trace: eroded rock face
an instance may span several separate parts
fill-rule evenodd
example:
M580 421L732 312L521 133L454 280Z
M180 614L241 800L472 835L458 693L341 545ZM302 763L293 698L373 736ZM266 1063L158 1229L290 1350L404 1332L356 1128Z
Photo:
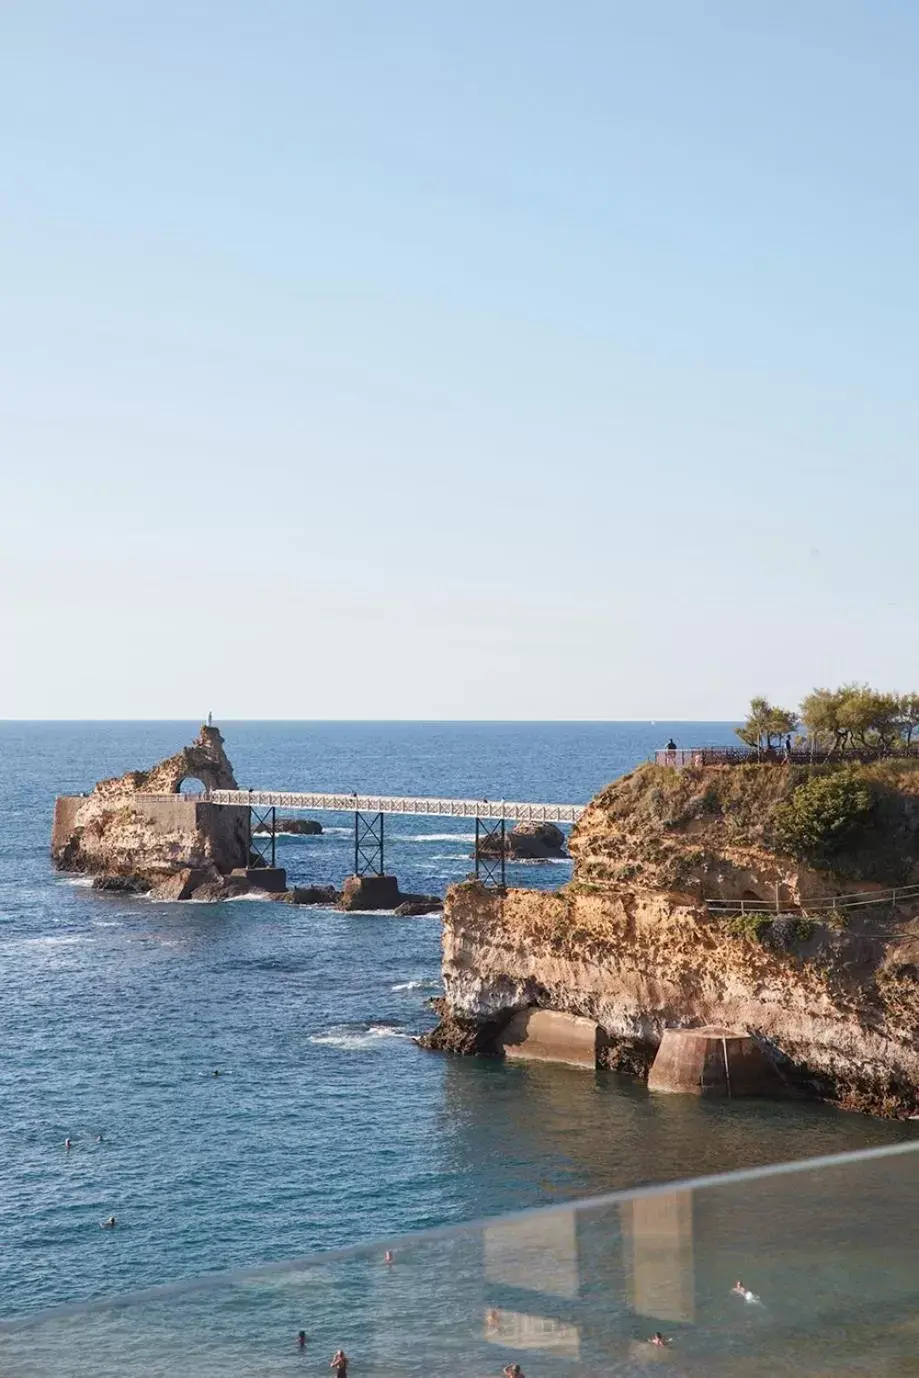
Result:
M208 789L237 788L219 729L204 725L194 743L147 771L131 771L120 777L100 781L90 795L60 797L56 802L51 857L56 868L113 877L135 877L154 886L186 869L201 874L202 882L249 863L249 815L246 807L219 806L179 793L182 782L189 779L199 779Z
M759 766L729 777L647 770L610 786L587 809L568 842L575 862L573 882L561 892L493 891L472 882L450 888L446 897L443 934L444 1026L425 1046L494 1052L494 1035L516 1011L536 1008L594 1020L607 1038L597 1064L645 1075L665 1029L716 1026L751 1035L777 1064L787 1084L852 1108L888 1115L919 1113L919 898L800 921L794 914L749 924L712 912L702 898L761 899L785 905L854 890L877 892L916 876L915 771L878 778L882 818L894 826L863 837L859 856L845 858L846 875L778 853L769 830L770 812L796 785L786 767Z

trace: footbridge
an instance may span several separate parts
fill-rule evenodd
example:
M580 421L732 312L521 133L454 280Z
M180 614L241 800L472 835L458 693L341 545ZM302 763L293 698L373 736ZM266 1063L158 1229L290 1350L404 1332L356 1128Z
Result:
M506 821L542 823L575 823L586 806L581 804L415 796L396 796L349 793L313 793L266 790L214 789L199 797L213 804L250 809L252 845L266 865L276 866L277 810L346 812L354 815L354 873L358 876L384 874L385 816L389 814L465 818L475 821L475 874L487 884L505 885Z

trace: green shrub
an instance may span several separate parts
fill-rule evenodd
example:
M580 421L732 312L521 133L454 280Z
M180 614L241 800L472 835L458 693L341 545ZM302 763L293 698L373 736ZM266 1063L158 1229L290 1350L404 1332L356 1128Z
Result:
M798 785L788 800L778 806L775 813L775 840L780 849L799 859L816 864L829 864L835 855L849 846L870 820L875 806L875 797L870 787L851 770L845 769L829 775L815 776Z
M729 931L735 936L751 938L760 942L772 926L772 916L763 910L735 915L728 920Z

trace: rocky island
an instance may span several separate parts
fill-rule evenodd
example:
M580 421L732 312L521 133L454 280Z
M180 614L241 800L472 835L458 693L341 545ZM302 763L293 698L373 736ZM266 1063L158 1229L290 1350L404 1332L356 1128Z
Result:
M559 892L495 891L473 882L452 887L445 905L442 967L445 990L439 1027L423 1041L432 1048L490 1056L546 1056L647 1075L667 1029L706 1029L721 1038L746 1034L785 1087L874 1113L903 1116L919 1112L919 760L897 759L796 764L790 759L679 768L648 763L610 785L589 804L569 838L574 878Z
M394 876L355 876L346 878L340 891L329 885L288 886L284 869L266 863L253 844L253 836L271 831L264 819L252 829L252 811L245 805L211 803L207 796L210 791L239 789L218 727L205 723L193 743L147 770L136 770L98 782L90 794L57 797L52 832L51 858L56 869L93 875L96 889L123 894L150 894L153 899L219 901L250 893L268 893L272 899L298 905L336 906L346 910L389 908L404 918L440 910L443 901L436 895L402 893ZM278 834L322 835L319 821L296 818L282 821ZM190 783L201 787L198 792L183 793L182 786Z

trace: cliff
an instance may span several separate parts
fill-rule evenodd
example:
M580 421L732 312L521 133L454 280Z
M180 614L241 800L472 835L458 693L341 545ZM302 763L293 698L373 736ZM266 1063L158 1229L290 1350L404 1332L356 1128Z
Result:
M647 1070L665 1028L713 1025L751 1034L769 1051L789 1083L850 1106L891 1115L919 1111L919 902L910 895L877 905L827 911L827 897L908 885L919 880L919 772L913 763L880 763L855 769L765 765L674 770L648 765L608 787L589 805L568 841L575 865L572 883L557 894L488 891L476 884L457 885L447 895L443 937L444 1017L429 1046L488 1053L500 1045L500 1031L517 1010L536 1007L596 1021L602 1034L600 1062L639 1074ZM780 914L740 912L749 901L777 901Z
M146 771L131 771L122 776L100 781L89 795L57 798L52 839L52 862L57 868L111 877L131 877L140 885L155 886L188 870L198 886L249 865L249 812L245 807L219 807L179 792L184 780L200 780L207 789L237 788L232 767L226 756L222 737L217 727L203 726L194 743Z

